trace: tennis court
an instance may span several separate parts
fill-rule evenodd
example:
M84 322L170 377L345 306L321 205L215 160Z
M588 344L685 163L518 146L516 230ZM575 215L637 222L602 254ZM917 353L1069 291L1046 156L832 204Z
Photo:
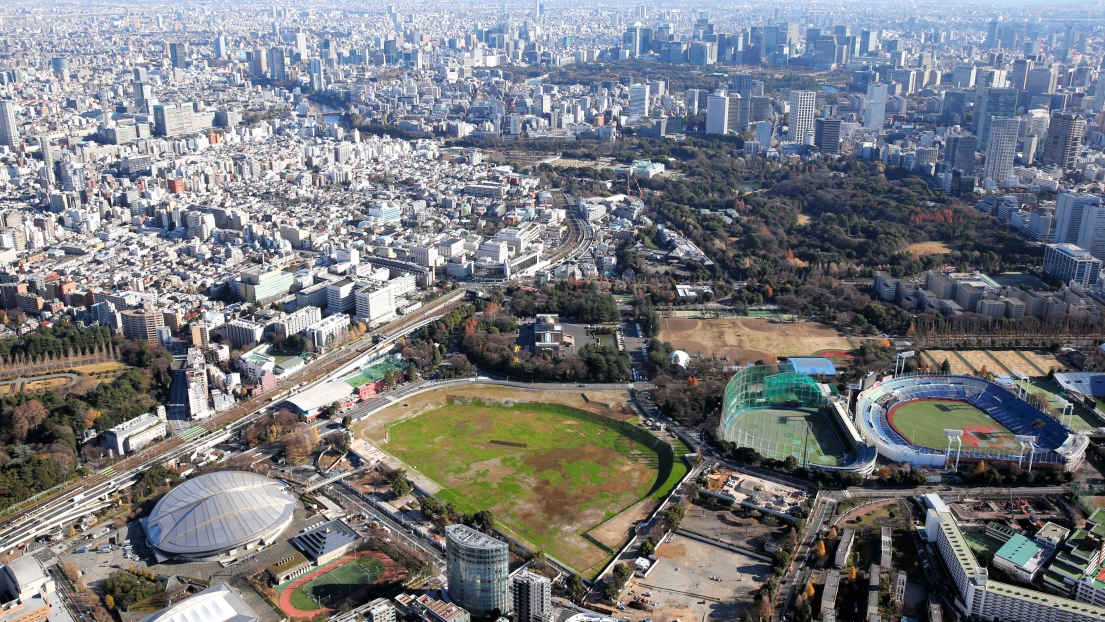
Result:
M345 597L379 580L385 572L384 564L379 560L372 557L363 557L348 562L294 589L290 596L291 605L297 609L305 611L311 611L323 608L329 603Z
M783 461L789 456L795 457L800 464L805 464L807 457L809 462L820 465L837 466L841 465L846 454L832 426L820 412L794 409L760 408L742 411L732 425L732 437L738 446L755 448L762 456Z

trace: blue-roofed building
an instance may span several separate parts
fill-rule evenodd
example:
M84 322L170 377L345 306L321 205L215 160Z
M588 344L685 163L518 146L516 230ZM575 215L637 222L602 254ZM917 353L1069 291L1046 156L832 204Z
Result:
M828 358L820 357L790 357L786 359L793 367L795 371L801 373L812 376L818 376L835 377L837 374L834 364Z
M993 564L1018 580L1031 583L1051 555L1053 549L1048 548L1020 534L1013 534L1010 538L994 555Z
M1064 391L1083 395L1105 397L1105 373L1095 372L1061 372L1054 374L1055 380Z
M316 566L321 566L333 560L341 557L351 550L359 538L355 530L340 519L334 519L311 528L293 538L293 544L309 558L314 560Z

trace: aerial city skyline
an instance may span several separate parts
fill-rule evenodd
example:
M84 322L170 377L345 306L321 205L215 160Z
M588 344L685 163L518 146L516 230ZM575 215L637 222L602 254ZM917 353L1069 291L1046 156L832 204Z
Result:
M1105 4L1038 2L579 3L132 1L10 0L0 10L0 622L144 621L575 622L986 620L1073 622L1105 619L1105 278Z

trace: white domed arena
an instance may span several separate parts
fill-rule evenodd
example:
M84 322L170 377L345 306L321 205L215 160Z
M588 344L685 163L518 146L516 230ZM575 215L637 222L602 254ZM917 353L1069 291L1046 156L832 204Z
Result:
M272 543L293 521L296 499L281 482L254 473L238 471L221 471L199 476L186 481L171 491L158 502L151 514L143 522L149 541L159 561L174 559L185 561L227 561L238 559Z

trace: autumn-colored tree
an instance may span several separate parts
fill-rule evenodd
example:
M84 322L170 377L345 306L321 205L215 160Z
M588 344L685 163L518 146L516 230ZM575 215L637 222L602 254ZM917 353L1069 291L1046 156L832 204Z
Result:
M699 383L698 378L691 376L687 378L687 384L688 388L693 389L697 387Z
M104 602L105 606L109 609L115 609L115 604L114 599L112 595L109 594L104 596Z
M11 431L13 436L21 441L25 440L32 430L36 428L44 422L49 414L45 407L38 400L30 400L25 403L14 408L11 415Z
M764 299L770 299L774 298L774 290L770 285L766 285L764 291Z
M849 579L853 581L856 580L857 576L857 571L855 566L854 565L850 567L849 575Z
M805 588L804 595L808 602L808 600L812 599L815 594L815 589L813 583L809 582Z
M986 472L986 466L984 461L980 460L976 467L975 474L982 474Z
M825 544L823 540L819 540L817 545L816 552L819 557L825 557L827 553Z
M836 528L837 527L832 527L829 532L829 538L832 539L836 539L838 536L838 532Z
M100 415L101 417L102 412L96 409L88 408L85 413L84 417L86 425L88 429L93 429L95 421Z

